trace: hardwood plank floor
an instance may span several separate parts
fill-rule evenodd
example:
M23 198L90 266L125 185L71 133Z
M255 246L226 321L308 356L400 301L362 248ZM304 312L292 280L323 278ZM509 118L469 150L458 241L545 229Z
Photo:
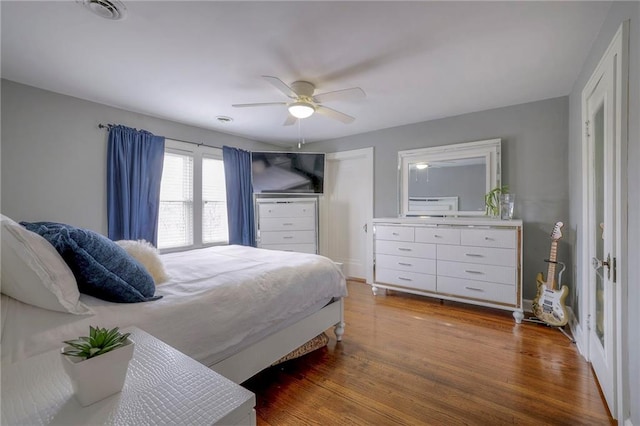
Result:
M451 424L492 425L516 424L525 425L603 425L616 424L608 412L591 368L579 354L576 346L558 331L544 326L528 323L516 325L510 312L501 311L395 292L374 297L368 285L350 280L345 307L345 334L342 342L336 342L332 331L327 333L331 339L328 346L305 356L264 371L242 385L256 393L258 425L389 425Z

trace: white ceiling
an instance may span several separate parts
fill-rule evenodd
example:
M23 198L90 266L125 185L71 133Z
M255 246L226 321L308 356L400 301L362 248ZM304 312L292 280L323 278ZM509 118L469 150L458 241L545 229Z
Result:
M262 141L295 144L302 135L308 143L465 113L568 95L609 8L610 2L403 2L399 1L381 2L246 2L126 1L127 15L123 21L101 19L74 1L52 2L1 2L2 78L128 110ZM232 108L234 103L287 101L287 97L261 78L261 74L276 76L288 84L298 79L315 83L318 93L359 86L368 94L365 99L324 104L357 118L349 125L316 114L302 121L300 126L282 126L287 116L286 107ZM215 119L219 115L232 117L235 121L224 126Z

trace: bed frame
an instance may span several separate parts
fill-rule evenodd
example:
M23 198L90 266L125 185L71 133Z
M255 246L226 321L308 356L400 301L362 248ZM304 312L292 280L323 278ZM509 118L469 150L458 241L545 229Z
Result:
M337 341L341 341L344 333L344 303L343 298L339 298L315 313L284 329L269 336L237 353L209 366L213 370L236 383L240 384L262 370L270 366L276 361L333 326Z

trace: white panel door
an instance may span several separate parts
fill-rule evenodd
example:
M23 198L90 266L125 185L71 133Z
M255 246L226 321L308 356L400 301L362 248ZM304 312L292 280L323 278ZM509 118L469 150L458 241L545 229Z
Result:
M343 263L343 271L347 277L360 278L372 283L372 249L373 245L371 224L373 216L373 148L361 149L327 154L326 161L325 194L322 201L321 231L324 237L321 241L321 253L337 262Z

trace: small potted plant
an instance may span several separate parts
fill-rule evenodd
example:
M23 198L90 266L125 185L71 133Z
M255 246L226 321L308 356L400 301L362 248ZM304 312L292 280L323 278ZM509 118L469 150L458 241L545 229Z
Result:
M83 336L73 340L63 341L67 345L62 350L62 361L64 369L71 379L75 395L79 403L83 406L87 406L122 390L124 384L129 363L133 355L135 344L129 337L130 333L121 333L117 327L110 329L90 326L89 336Z
M486 208L485 210L485 214L491 217L498 217L500 214L500 195L508 192L508 185L500 186L494 188L485 195L485 204Z

